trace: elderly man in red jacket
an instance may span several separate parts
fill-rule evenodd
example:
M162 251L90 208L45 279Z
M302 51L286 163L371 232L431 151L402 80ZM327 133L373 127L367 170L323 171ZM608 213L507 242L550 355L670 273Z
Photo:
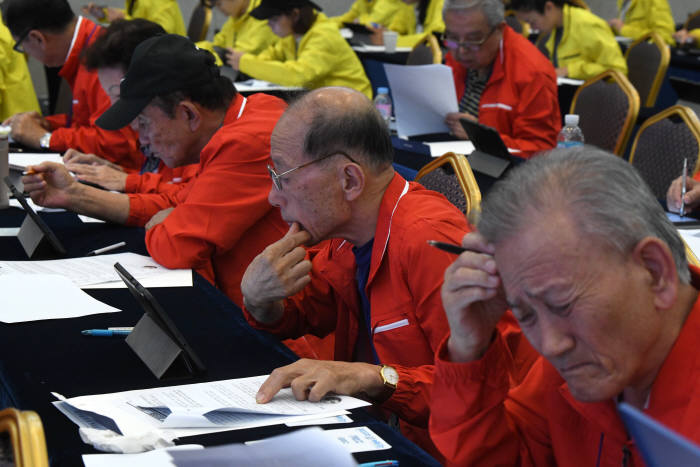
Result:
M555 147L557 135L561 127L555 71L551 63L532 43L505 24L503 4L500 0L445 0L443 13L445 24L444 43L449 50L445 63L452 68L459 102L459 112L448 114L445 119L453 134L463 139L468 138L459 121L463 117L497 129L508 148L519 150L518 156L528 158L537 152Z
M615 408L620 400L632 405L695 442L699 442L700 370L697 342L700 337L700 269L687 265L683 240L633 166L613 155L588 146L549 152L520 165L490 191L476 232L466 236L462 244L467 249L446 272L442 296L452 332L437 352L430 435L451 464L470 466L514 465L607 466L643 466L639 450L631 441ZM512 360L505 338L494 326L509 307L527 338L541 355L520 384L512 385L507 376Z

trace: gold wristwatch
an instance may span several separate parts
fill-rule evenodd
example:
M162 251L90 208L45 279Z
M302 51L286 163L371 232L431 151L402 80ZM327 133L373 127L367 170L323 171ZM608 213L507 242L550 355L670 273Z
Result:
M399 375L395 368L387 365L382 365L380 372L383 382L385 388L390 390L393 392L396 388L399 381Z

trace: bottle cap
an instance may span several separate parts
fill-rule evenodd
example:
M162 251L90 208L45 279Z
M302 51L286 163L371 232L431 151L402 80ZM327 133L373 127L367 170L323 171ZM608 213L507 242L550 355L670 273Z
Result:
M565 125L570 126L578 126L579 122L579 116L575 114L569 114L565 115Z
M388 87L378 87L377 90L377 94L388 94L389 90Z

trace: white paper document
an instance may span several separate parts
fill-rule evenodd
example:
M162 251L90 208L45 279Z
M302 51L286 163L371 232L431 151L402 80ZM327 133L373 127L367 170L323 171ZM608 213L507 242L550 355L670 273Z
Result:
M78 215L78 218L84 223L107 223L103 220L102 220L83 215Z
M354 427L348 428L330 430L326 430L326 433L330 434L342 444L346 450L352 453L390 449L392 447L367 427Z
M53 319L63 319L102 313L119 312L119 309L109 306L93 298L81 290L65 276L46 274L0 274L0 294L3 298L3 302L0 308L0 322L11 323Z
M582 80L563 77L558 77L557 80L557 84L560 85L567 85L580 86L586 81Z
M447 114L453 112L458 112L458 103L451 68L440 64L415 66L384 64L386 74L392 94L398 134L402 137L408 137L416 135L436 133L448 133L449 129L444 121Z
M40 206L34 203L29 197L25 197L28 204L35 212L65 212L66 210L62 208L51 208ZM18 200L14 198L9 200L9 206L19 208L24 209Z
M55 162L63 164L62 156L58 153L25 153L11 152L8 154L9 168L17 170L26 170L26 167L32 165L37 165L45 161Z
M133 454L85 454L81 456L85 467L123 467L128 465L130 467L144 467L175 466L173 458L168 452L181 450L194 451L203 450L203 446L199 445L182 445L164 449L157 449L143 453Z
M700 229L678 229L679 234L696 257L696 258L700 259Z
M0 237L10 237L17 236L19 232L20 228L18 227L3 227L5 228L0 228Z
M299 421L294 421L286 422L285 425L290 427L322 425L337 424L351 423L352 419L346 415L337 415L339 416L328 417Z
M453 152L457 154L468 155L472 153L475 148L473 142L466 140L462 140L458 141L451 141L429 142L423 143L430 147L431 155L433 157L439 157L448 152Z
M155 262L152 258L132 253L117 253L119 254L101 255L77 258L39 261L0 261L0 276L7 274L59 274L65 276L78 286L82 287L116 281L122 282L113 266L115 262L121 263L137 280L165 273L169 270Z
M277 91L293 91L302 90L305 88L290 86L285 86L266 81L254 79L250 79L248 80L234 83L238 92L254 92Z
M60 410L81 427L99 428L99 424L125 434L150 430L168 431L178 437L225 430L249 428L283 423L294 420L311 419L344 414L351 409L368 405L366 401L347 396L328 396L318 403L296 400L290 388L282 389L268 404L257 404L254 397L267 375L254 377L131 391L117 393L77 397L53 403Z
M383 45L361 44L363 45L355 45L351 48L357 52L370 53L386 53L386 47ZM410 47L399 47L397 46L395 50L396 53L406 53L411 52L412 48Z

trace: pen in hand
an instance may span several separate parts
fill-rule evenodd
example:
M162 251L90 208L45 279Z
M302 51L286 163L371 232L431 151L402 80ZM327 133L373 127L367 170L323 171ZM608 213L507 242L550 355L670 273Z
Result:
M125 241L121 241L121 242L98 249L92 251L88 253L87 252L87 256L92 256L100 254L117 249L126 245Z
M686 194L687 186L687 158L684 158L682 177L681 200L679 214L682 218L685 214L685 201L684 199Z
M432 240L428 240L427 243L432 246L441 250L458 255L466 251L466 249L458 245L443 242Z

